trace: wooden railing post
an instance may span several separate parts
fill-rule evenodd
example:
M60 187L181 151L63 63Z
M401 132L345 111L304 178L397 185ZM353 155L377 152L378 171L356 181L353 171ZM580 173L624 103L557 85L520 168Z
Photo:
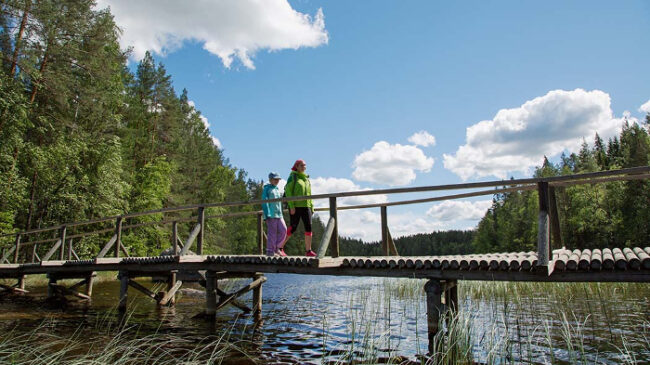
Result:
M60 260L63 260L64 258L65 249L66 233L67 228L64 224L61 228L60 237L61 242L60 249Z
M201 206L198 209L198 222L196 223L200 224L200 228L197 239L197 255L202 255L203 253L204 231L205 231L204 226L205 228L205 207Z
M382 206L380 207L381 213L381 225L382 247L382 251L383 255L387 256L389 255L388 244L388 236L387 213L387 208L386 206Z
M331 256L335 258L340 256L339 243L338 227L337 206L337 202L336 197L329 197L329 208L330 217L334 219L334 225L332 235L330 239Z
M20 243L21 239L21 235L19 234L17 234L15 240L15 246L14 259L14 263L18 263L19 257Z
M543 181L538 183L539 210L538 221L538 254L537 267L548 267L550 255L550 246L549 223L549 187L548 182Z
M115 258L119 258L120 249L121 243L122 223L123 219L120 215L116 220L115 234L116 238L115 245Z
M73 239L71 237L69 240L68 249L67 260L72 260L72 253L73 249L72 247L73 243Z
M551 186L549 188L549 198L550 220L550 228L552 236L552 242L555 247L563 247L559 217L556 196L555 191L555 187Z
M264 252L263 229L263 216L261 212L257 214L257 232L258 254L263 256Z
M179 222L175 221L172 224L172 235L171 239L173 250L173 255L177 257L179 252L178 247L178 223Z

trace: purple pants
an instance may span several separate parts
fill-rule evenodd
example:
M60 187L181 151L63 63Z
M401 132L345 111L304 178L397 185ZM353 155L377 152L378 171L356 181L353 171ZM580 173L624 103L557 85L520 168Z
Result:
M266 255L272 255L279 249L285 238L287 229L284 220L281 218L266 218L267 230L267 244Z

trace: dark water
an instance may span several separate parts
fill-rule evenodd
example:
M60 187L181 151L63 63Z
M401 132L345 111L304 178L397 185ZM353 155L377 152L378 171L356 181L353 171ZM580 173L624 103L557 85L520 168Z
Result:
M153 301L130 287L128 318L133 336L153 333L175 335L195 344L207 337L226 336L228 341L236 344L252 363L330 363L355 361L369 363L417 361L427 351L426 310L421 280L303 276L284 274L269 274L263 288L263 323L255 323L252 317L231 306L219 311L215 322L194 317L203 311L205 300L200 287L189 285L184 287L175 307L158 308ZM539 298L520 295L514 303L504 299L480 300L461 299L461 327L466 326L474 361L478 363L594 363L617 364L627 359L631 363L650 363L650 322L647 291L625 298L573 299L561 302L550 300L541 294ZM113 326L123 319L115 311L119 289L118 281L105 281L95 284L92 304L73 303L64 308L43 306L45 288L28 288L31 292L26 298L6 297L0 299L0 329L28 332L48 321L45 330L64 336L73 332L86 331L89 337L97 327ZM243 285L244 281L232 281L230 292ZM250 304L251 294L240 299ZM153 285L142 280L145 286Z

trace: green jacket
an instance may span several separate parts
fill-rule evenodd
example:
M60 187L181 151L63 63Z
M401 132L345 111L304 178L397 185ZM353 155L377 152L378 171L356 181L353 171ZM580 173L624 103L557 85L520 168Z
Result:
M309 179L309 175L295 171L292 171L288 179L285 188L285 194L287 197L298 196L306 196L311 195L311 185ZM312 200L302 200L300 201L291 201L287 202L290 209L297 207L307 207L313 209L313 204Z

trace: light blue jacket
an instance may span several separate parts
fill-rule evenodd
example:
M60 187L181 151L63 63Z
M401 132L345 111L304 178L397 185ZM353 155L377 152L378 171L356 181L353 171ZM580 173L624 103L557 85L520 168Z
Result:
M263 203L262 206L264 219L271 218L283 218L282 209L282 202L273 202L271 203ZM263 200L281 198L282 196L278 187L271 184L267 184L263 186L262 199Z

